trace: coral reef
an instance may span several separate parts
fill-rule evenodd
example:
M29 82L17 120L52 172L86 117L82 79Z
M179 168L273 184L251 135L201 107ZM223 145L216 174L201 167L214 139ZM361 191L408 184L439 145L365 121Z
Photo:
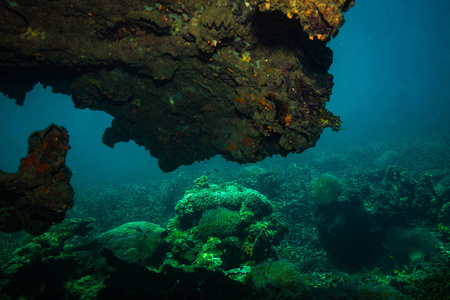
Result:
M137 263L126 263L112 256L110 252L105 251L102 255L105 256L107 262L115 269L105 281L104 286L98 293L95 299L135 299L139 298L154 299L210 299L211 297L215 299L242 299L251 295L251 290L245 285L238 281L230 279L221 269L211 270L203 268L196 268L188 271L166 264L157 272Z
M205 210L214 208L221 207L236 211L241 211L241 215L246 214L246 218L255 218L259 220L270 215L274 209L268 198L254 190L249 189L232 183L228 183L221 186L216 185L208 186L210 188L202 188L195 190L186 191L184 198L179 201L175 207L176 216L181 228L189 228L198 223Z
M115 118L103 137L103 142L112 148L116 142L133 140L148 149L151 155L157 158L162 171L171 171L179 167L220 155L226 159L242 163L255 162L276 154L299 153L315 145L324 128L340 129L340 119L326 109L333 83L328 70L332 62L332 52L325 45L338 31L344 22L342 13L353 4L353 0L249 1L183 1L167 0L151 3L142 0L129 2L110 0L93 3L87 2L28 0L18 2L5 0L0 2L0 13L4 17L0 24L0 91L23 104L27 92L38 82L52 87L54 92L71 95L76 107L105 111Z
M182 198L184 192L192 187L192 183L197 176L188 174L183 172L178 172L169 179L165 180L157 180L140 184L118 182L113 184L79 184L74 187L78 191L75 195L75 205L72 209L68 211L67 217L91 216L95 216L97 223L97 229L98 233L107 231L124 224L138 220L149 220L163 227L173 215L174 208L178 199Z
M200 220L197 228L199 235L202 235L208 237L212 236L222 238L235 234L238 230L241 222L241 217L239 212L229 210L220 206L214 209L209 209L204 212Z
M93 273L96 268L92 258L85 252L75 251L84 243L83 239L93 228L90 224L95 221L92 219L69 219L51 227L49 231L39 236L35 237L31 236L23 242L26 244L15 251L14 256L9 262L2 266L1 272L2 284L2 289L9 297L18 298L21 296L33 297L37 295L43 299L61 299L66 292L65 285L68 280L75 278L79 278L87 274Z
M311 194L317 205L321 206L324 205L329 205L333 202L337 200L343 189L342 185L338 179L334 176L329 174L324 174L311 183L310 187L311 189Z
M304 278L296 268L295 264L282 260L274 262L265 262L252 268L246 279L253 287L258 298L271 299L276 298L280 299L293 298L300 298L311 291Z
M195 170L189 173L178 172L170 179L138 184L92 184L90 188L81 189L76 195L80 199L69 213L74 216L88 215L98 219L69 219L53 226L43 235L26 237L9 260L2 252L2 267L0 275L0 298L90 299L139 298L179 299L183 298L208 299L447 299L450 261L448 221L445 216L450 198L450 158L447 150L450 140L433 137L429 139L361 148L345 149L345 153L333 152L311 153L295 158L267 160L257 168L247 169L235 165L226 170ZM324 174L339 179L340 195L325 205L318 205L310 186ZM398 154L397 166L384 168L385 164L374 164L392 147ZM0 240L5 248L12 249L12 239L23 237L17 232L0 234ZM262 195L268 177L278 184L270 200ZM252 209L247 209L245 197L250 197L261 214L257 217ZM424 203L431 208L423 212L415 209L413 203ZM147 222L127 223L138 219L156 221L160 226ZM138 256L139 249L151 249L144 255ZM180 200L174 219L175 200ZM239 184L229 182L238 177ZM98 226L93 231L89 223Z
M431 299L448 299L450 294L450 286L448 283L450 279L450 256L447 256L439 268L433 268L431 272L423 279L419 280L418 284L419 294L417 299L424 299L422 300Z
M72 174L65 164L66 153L71 148L68 144L69 137L66 129L53 124L41 131L37 131L30 135L28 143L28 155L21 160L18 173L11 174L0 171L0 231L9 232L24 229L27 233L38 234L45 232L54 222L60 222L64 219L66 211L73 207L73 189L69 182Z
M206 177L204 177L198 189L186 192L185 196L175 205L176 216L169 225L169 234L167 238L171 248L170 259L174 259L179 263L197 266L206 266L213 269L219 267L226 270L239 267L243 263L264 261L265 259L277 257L274 246L279 244L287 232L286 226L275 213L273 206L265 196L253 190L245 188L233 183L226 183L221 186L205 184Z
M423 262L425 258L437 252L440 242L427 228L416 228L409 223L410 218L400 218L397 214L393 215L385 212L400 210L392 207L387 207L381 203L370 204L364 201L367 190L363 188L362 191L346 190L337 198L333 201L322 202L316 209L316 218L319 234L319 238L328 255L333 262L339 265L356 268L363 266L370 268L378 267L387 273L402 269L406 266L414 267ZM383 206L380 210L377 205ZM390 173L389 168L386 173Z
M385 177L382 182L384 189L390 192L392 196L389 205L394 208L397 214L401 215L405 219L419 218L423 219L426 217L431 220L436 220L440 211L443 207L444 201L437 193L432 182L432 176L429 174L423 174L419 179L414 179L407 171L400 168L389 167L386 171Z
M96 244L101 248L107 248L112 251L114 255L126 261L142 261L149 258L157 252L159 247L163 241L160 236L164 229L159 225L148 222L141 221L139 222L134 222L126 223L118 227L103 233L96 237L96 239L91 243Z

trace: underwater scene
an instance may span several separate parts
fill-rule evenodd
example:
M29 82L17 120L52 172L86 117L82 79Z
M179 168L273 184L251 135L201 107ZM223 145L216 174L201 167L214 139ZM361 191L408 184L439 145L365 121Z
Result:
M0 0L0 299L450 299L450 17L450 2L443 0L232 0L90 1Z

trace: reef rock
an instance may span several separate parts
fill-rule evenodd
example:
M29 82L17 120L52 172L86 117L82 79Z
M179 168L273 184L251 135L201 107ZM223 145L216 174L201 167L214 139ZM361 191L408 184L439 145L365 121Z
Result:
M2 266L0 274L0 299L36 298L45 299L62 299L67 298L67 292L71 290L66 291L64 286L69 279L75 280L80 288L84 280L79 277L84 276L85 286L89 284L85 275L100 267L96 258L81 250L80 246L84 239L93 228L92 224L95 220L91 218L84 219L72 218L50 227L49 231L37 236L30 235L23 240L23 245L15 251L11 260ZM71 295L71 299L95 299L93 298L83 298L78 295ZM95 290L95 286L89 285L91 292ZM93 278L89 282L96 282Z
M242 163L255 162L275 154L299 153L315 145L324 128L340 129L340 120L324 107L330 96L333 83L328 70L332 62L332 51L325 46L344 22L342 13L353 4L354 0L263 1L259 0L187 1L163 0L158 2L105 0L100 2L25 0L21 1L0 1L0 91L22 104L26 93L38 82L53 87L54 92L71 95L76 107L102 110L115 117L111 127L105 131L103 142L112 147L118 142L132 140L150 150L151 155L157 158L162 171L171 171L180 166L207 159L219 154L226 159Z
M171 250L165 263L173 265L183 264L192 268L203 267L214 270L218 268L229 270L243 265L277 258L275 247L281 242L288 231L286 226L277 214L271 202L263 195L254 190L248 189L234 183L226 183L220 186L216 185L209 185L205 176L196 181L197 189L186 192L184 197L177 204L175 209L176 215L168 225L168 236L166 240Z
M94 241L103 247L107 248L113 252L115 256L126 261L142 261L145 259L149 259L157 250L163 240L160 236L164 229L160 226L150 222L141 221L135 222L126 223L118 227L99 235Z
M68 144L69 136L65 129L52 124L44 130L35 132L29 136L28 155L21 160L18 173L11 174L0 171L0 230L4 232L10 232L23 229L27 232L33 234L39 234L44 232L55 222L60 222L64 220L65 212L73 206L73 189L69 182L72 174L65 164L66 153L71 148Z
M198 188L200 189L187 191L182 199L176 205L175 210L177 219L181 227L185 229L197 224L206 210L221 207L231 210L241 212L259 220L272 214L274 210L273 206L269 200L263 195L256 191L233 183L227 183L222 186L214 185ZM206 178L205 176L200 178Z

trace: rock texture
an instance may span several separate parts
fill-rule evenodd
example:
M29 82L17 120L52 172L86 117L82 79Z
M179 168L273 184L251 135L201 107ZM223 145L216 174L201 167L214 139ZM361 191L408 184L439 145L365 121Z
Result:
M44 232L55 222L63 221L66 211L73 206L73 190L69 182L72 174L65 164L66 153L71 148L68 144L69 135L65 129L52 124L44 130L33 133L29 139L28 155L21 160L18 173L11 174L0 171L0 231L9 232L23 229L27 232L33 234L40 234Z
M328 70L332 62L332 51L326 47L326 42L337 33L344 20L341 12L353 5L353 0L265 0L177 1L173 0L153 1L66 1L25 0L21 1L0 1L0 91L22 104L26 94L38 81L53 88L54 92L71 94L76 107L105 111L115 117L111 127L105 131L103 142L112 147L118 142L132 140L150 150L151 155L157 158L163 171L171 171L180 166L210 158L218 154L229 160L245 163L258 161L275 154L299 153L315 144L324 128L340 129L340 119L325 109L333 83Z

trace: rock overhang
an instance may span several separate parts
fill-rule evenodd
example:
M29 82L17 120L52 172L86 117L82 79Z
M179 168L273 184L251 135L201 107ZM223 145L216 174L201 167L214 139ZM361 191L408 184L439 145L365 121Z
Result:
M315 145L324 128L340 129L340 119L326 109L333 83L328 70L332 62L332 51L326 47L327 41L336 34L344 22L342 12L352 5L354 1L332 0L296 1L213 1L206 3L198 1L139 1L127 2L110 0L101 2L79 1L75 3L68 1L4 1L0 6L0 12L7 21L0 22L0 60L1 78L0 91L22 103L26 93L38 82L52 87L54 92L71 95L76 107L105 111L114 117L111 127L105 131L102 142L112 147L118 142L132 140L148 149L152 156L156 157L162 170L168 171L219 155L228 160L244 163L255 162L276 154L299 153Z

